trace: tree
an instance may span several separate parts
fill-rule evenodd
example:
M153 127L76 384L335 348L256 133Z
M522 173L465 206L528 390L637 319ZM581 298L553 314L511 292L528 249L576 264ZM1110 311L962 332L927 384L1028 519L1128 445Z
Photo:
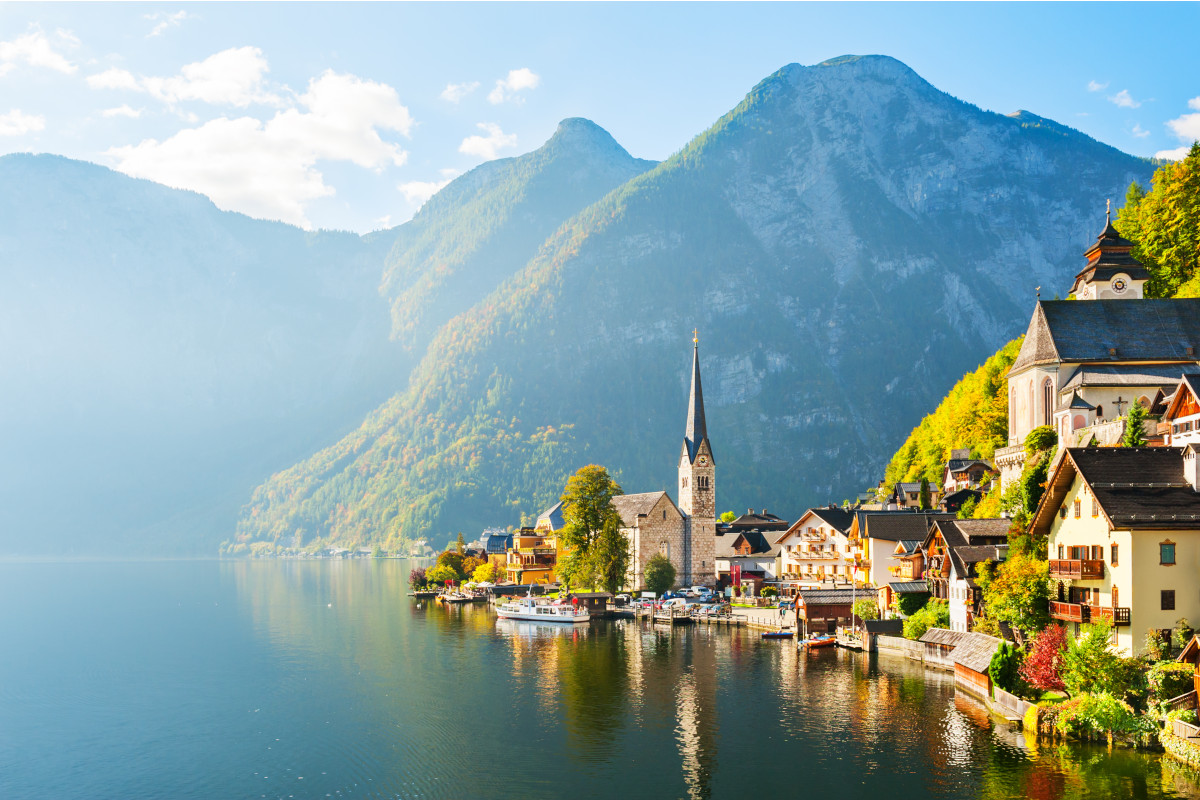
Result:
M1121 698L1127 687L1120 685L1123 681L1120 658L1113 650L1110 643L1112 627L1106 620L1084 626L1082 634L1078 639L1068 637L1061 663L1061 675L1063 683L1072 695L1102 691Z
M468 578L472 577L474 573L484 562L483 560L473 556L468 556L462 560L460 573L464 578Z
M1022 678L1033 688L1043 691L1064 691L1066 687L1061 676L1063 655L1066 649L1067 634L1065 628L1055 623L1044 628L1030 643L1029 650L1019 670Z
M448 581L458 581L461 577L450 565L439 564L426 571L426 577L429 583L437 585L443 585Z
M643 574L643 581L647 590L659 596L674 586L676 575L675 567L665 555L660 553L654 555L647 561Z
M975 496L971 496L961 505L956 515L957 519L972 519L977 505L977 500Z
M1200 262L1200 144L1193 144L1188 153L1181 161L1161 166L1152 178L1153 186L1148 194L1134 182L1126 195L1126 206L1120 210L1115 226L1123 237L1134 243L1133 255L1152 273L1146 287L1148 297L1200 297L1200 276L1196 273Z
M879 610L877 602L874 598L868 597L856 600L852 607L852 615L863 621L871 621L879 619Z
M625 584L632 557L629 541L621 531L619 518L611 517L606 520L599 536L593 544L592 562L599 584L605 592L615 593Z
M621 487L614 481L604 467L597 465L586 465L569 478L561 498L564 526L559 535L562 542L568 549L582 557L589 553L592 544L604 528L606 521L615 520L620 525L620 518L612 501L613 497L623 494Z
M1024 446L1027 457L1052 450L1057 446L1057 432L1053 426L1044 425L1033 428L1027 435L1024 441Z
M920 484L919 501L921 510L927 510L931 508L931 495L929 482L926 477L922 477Z
M732 511L726 511L720 515L719 521L726 523L733 522L738 516Z
M903 628L904 637L911 640L918 640L931 628L949 628L949 613L946 601L935 598L930 598L921 609L904 621Z
M439 567L444 566L451 570L456 580L465 577L463 571L463 556L459 553L453 550L447 550L439 555L436 563Z
M411 569L409 577L409 584L412 589L415 590L425 585L428 581L426 574L426 570L420 567Z
M490 561L479 564L472 573L472 580L476 583L495 583L498 578L498 571L495 565Z
M981 563L977 568L977 579L983 594L984 605L987 616L1010 624L1029 634L1039 631L1049 623L1050 586L1047 562L1018 552L998 565L990 560Z
M1004 690L1013 693L1018 692L1020 688L1020 668L1022 661L1021 651L1006 641L1001 641L988 666L988 674L994 684Z
M457 535L456 544L456 551L459 555L463 555L465 551L465 540L463 535L460 531Z
M1147 409L1138 401L1134 401L1127 416L1124 434L1121 441L1122 447L1144 447L1147 443L1144 431L1144 423L1148 415Z
M915 592L901 594L897 593L894 605L897 611L904 617L908 617L918 612L925 605L929 598L929 593Z

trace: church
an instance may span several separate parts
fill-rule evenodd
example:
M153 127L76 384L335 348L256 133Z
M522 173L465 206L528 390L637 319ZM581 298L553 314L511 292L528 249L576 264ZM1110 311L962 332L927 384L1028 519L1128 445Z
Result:
M1023 443L1029 432L1038 426L1052 426L1058 434L1059 449L1095 444L1108 446L1120 440L1131 404L1136 401L1150 409L1158 399L1173 392L1184 372L1194 372L1200 364L1200 299L1145 299L1143 289L1150 273L1131 255L1133 244L1119 235L1109 216L1104 229L1084 255L1088 262L1076 277L1072 290L1075 300L1038 302L1020 350L1008 373L1008 446L995 452L995 462L1000 471L1002 489L1020 476L1025 458Z
M678 463L678 505L663 491L623 495L613 498L613 503L621 517L623 533L629 541L632 555L627 587L642 589L645 564L657 553L665 555L676 568L676 584L713 586L716 580L715 565L716 524L715 483L715 459L707 433L698 352L698 339L694 337L692 372L686 425Z

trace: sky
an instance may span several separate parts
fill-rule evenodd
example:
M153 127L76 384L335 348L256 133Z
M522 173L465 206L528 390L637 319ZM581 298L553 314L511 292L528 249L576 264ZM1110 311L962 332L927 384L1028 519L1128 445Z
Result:
M845 54L885 54L899 59L940 90L988 110L1008 114L1022 108L1073 127L1120 150L1140 156L1177 157L1200 135L1200 70L1196 58L1200 3L640 3L38 3L0 2L0 153L46 152L105 165L130 175L204 193L221 208L302 226L363 232L402 224L442 185L485 161L530 152L550 137L561 119L582 115L607 129L633 156L660 160L676 152L736 105L755 84L789 62L810 65Z

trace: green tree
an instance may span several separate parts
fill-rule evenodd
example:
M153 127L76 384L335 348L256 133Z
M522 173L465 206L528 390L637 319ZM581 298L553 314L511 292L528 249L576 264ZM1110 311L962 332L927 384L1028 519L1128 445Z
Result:
M929 481L926 477L922 476L920 484L919 501L921 510L927 510L931 508L931 494Z
M612 516L606 519L600 534L593 544L592 561L600 585L604 591L615 593L625 584L632 558L629 541L621 531L619 517Z
M1138 401L1134 401L1127 416L1125 431L1121 442L1123 447L1144 447L1148 443L1144 434L1144 423L1148 415L1147 409Z
M876 599L869 597L857 599L852 606L852 615L863 621L871 621L879 619L879 609Z
M1121 235L1134 243L1133 255L1152 273L1146 287L1149 297L1200 297L1200 275L1196 272L1200 261L1200 144L1194 143L1185 158L1178 162L1164 165L1155 172L1151 191L1146 193L1136 183L1131 185L1115 225Z
M929 593L914 592L916 593L897 593L894 603L895 608L903 617L909 617L918 612L925 605L929 598Z
M977 505L977 497L971 496L961 505L956 515L957 519L972 519Z
M1024 441L1024 446L1027 456L1033 456L1056 448L1058 437L1054 426L1044 425L1035 428L1028 433Z
M426 578L428 583L440 586L445 585L446 581L456 581L460 580L460 576L451 566L444 564L439 564L426 570Z
M664 555L660 553L654 555L648 560L644 569L643 578L646 589L660 596L674 585L676 577L676 569L669 559Z
M732 511L726 511L721 514L719 520L724 523L733 522L738 516Z
M465 551L465 541L464 536L460 531L457 535L456 544L456 551L459 555L463 555Z
M983 592L984 605L987 616L1010 624L1030 635L1042 630L1049 622L1050 583L1048 573L1048 562L1017 552L998 565L990 560L984 562L977 567L978 583Z
M1127 687L1122 685L1124 676L1120 657L1113 650L1110 642L1112 627L1106 620L1084 626L1080 638L1067 637L1066 649L1062 657L1062 681L1073 696L1087 692L1106 692L1120 698Z
M918 640L931 628L948 628L950 622L947 602L936 598L930 598L921 609L904 621L903 628L904 637L911 640Z
M478 565L475 569L472 575L472 580L476 583L495 583L498 579L498 571L495 565L491 561L487 561Z
M463 570L463 555L453 550L447 550L439 555L436 563L439 567L444 566L451 570L455 579L460 580L465 576Z
M988 674L994 684L1004 690L1013 693L1019 692L1021 681L1019 669L1022 661L1022 652L1006 641L1001 641L988 666Z
M606 522L615 519L619 526L620 518L611 500L624 493L602 465L586 465L569 478L561 498L564 526L559 536L565 546L581 557L589 553L592 544L604 528Z

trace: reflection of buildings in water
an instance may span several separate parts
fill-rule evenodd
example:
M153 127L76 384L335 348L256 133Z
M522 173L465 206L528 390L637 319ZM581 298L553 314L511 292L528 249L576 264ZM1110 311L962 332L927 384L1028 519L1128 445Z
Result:
M625 659L629 700L635 723L641 726L644 701L644 670L642 644L643 640L642 626L636 622L618 622L622 648Z
M679 631L685 638L681 642L679 661L692 662L678 664L677 674L681 675L676 688L676 737L681 757L683 774L689 797L695 800L710 797L713 766L716 761L716 733L718 724L716 708L718 680L715 651L709 641L695 647L697 638L709 638L711 630Z
M541 712L548 715L556 714L559 695L559 666L560 652L559 645L564 642L569 646L578 633L573 626L569 629L560 625L561 633L555 630L555 626L524 621L495 619L496 630L506 636L512 655L512 673L520 685L525 685L531 680L535 688L536 702Z

